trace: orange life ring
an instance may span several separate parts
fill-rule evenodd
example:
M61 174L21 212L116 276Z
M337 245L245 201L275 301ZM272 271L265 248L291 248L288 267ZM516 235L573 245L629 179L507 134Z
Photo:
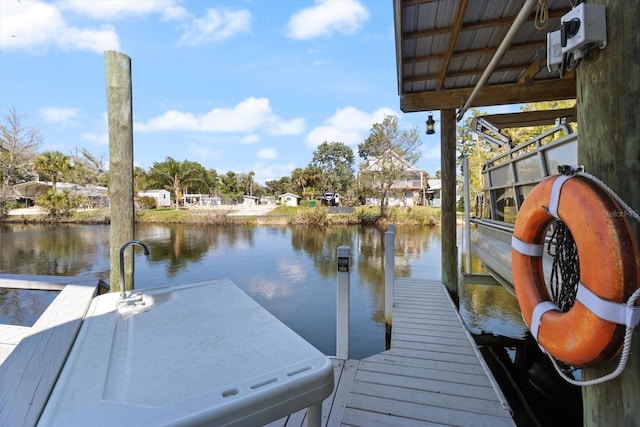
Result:
M614 310L629 308L624 305L637 288L640 281L640 259L637 246L624 212L606 192L586 178L578 176L555 175L541 182L527 195L518 214L513 233L512 248L512 268L516 295L524 319L540 345L556 359L577 367L585 367L609 360L620 352L625 332L624 312L616 318L623 318L622 323L609 320L588 302L598 301L595 305L608 306ZM544 277L542 262L542 254L547 228L554 219L554 215L567 225L577 246L580 269L580 286L575 303L567 312L560 311L552 302Z

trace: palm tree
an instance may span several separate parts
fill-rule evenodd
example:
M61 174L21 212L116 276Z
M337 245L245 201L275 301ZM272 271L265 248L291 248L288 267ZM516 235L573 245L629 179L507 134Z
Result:
M64 173L70 170L70 157L58 151L47 151L37 156L34 162L34 167L39 173L51 178L53 185L54 190L59 178L64 175Z
M294 186L299 190L300 194L304 194L305 187L306 185L306 181L305 177L304 170L300 168L297 168L292 171L291 176L291 181Z

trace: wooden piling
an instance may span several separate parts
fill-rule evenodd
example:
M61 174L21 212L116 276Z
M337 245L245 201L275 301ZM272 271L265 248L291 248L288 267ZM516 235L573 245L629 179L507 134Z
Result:
M112 292L119 292L122 285L119 278L119 255L120 247L126 242L134 238L134 205L133 182L133 140L132 105L131 60L127 55L114 51L105 51L105 62L109 137L110 215L110 284ZM125 282L133 286L133 251L125 255Z
M446 109L440 111L441 131L441 177L442 181L441 216L442 267L442 280L453 299L457 304L458 268L458 261L456 243L456 168L456 116L455 109Z
M578 159L588 172L600 178L637 212L640 207L640 72L640 34L637 29L640 12L640 0L625 1L603 0L594 2L606 5L607 45L604 50L593 49L577 68L578 128L580 136ZM602 384L583 388L583 404L584 426L627 426L636 425L640 419L640 331L637 327L632 340L631 354L626 368L620 377ZM588 379L599 377L614 369L617 361L599 367L586 369L583 378ZM640 229L638 222L630 219L636 241L640 243Z

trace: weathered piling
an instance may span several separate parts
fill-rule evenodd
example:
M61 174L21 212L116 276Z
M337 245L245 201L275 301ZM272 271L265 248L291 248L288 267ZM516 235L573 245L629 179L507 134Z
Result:
M457 304L458 294L458 261L456 243L456 189L457 185L456 178L456 116L455 109L446 109L440 111L441 129L441 166L442 188L441 223L442 263L442 280L453 299Z
M105 51L105 61L109 139L110 213L110 284L112 293L120 291L119 267L119 250L124 243L134 238L134 206L133 183L133 140L132 105L131 60L127 55L113 51ZM133 250L125 258L125 281L133 286Z
M588 172L601 179L636 211L640 208L640 110L638 101L640 97L640 33L637 29L640 12L640 0L622 2L611 0L596 1L606 6L607 36L607 47L603 50L593 49L577 69L578 125L580 136L578 159ZM631 354L626 369L619 378L600 384L583 388L584 426L626 426L637 425L640 419L640 331L637 327L632 340ZM599 377L615 368L616 361L600 367L585 369L584 379ZM640 242L640 228L637 222L629 218L637 242Z

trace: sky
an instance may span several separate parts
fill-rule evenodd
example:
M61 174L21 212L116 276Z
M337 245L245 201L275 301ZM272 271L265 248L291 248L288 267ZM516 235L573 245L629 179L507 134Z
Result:
M392 0L236 0L232 1L182 0L70 0L52 1L30 0L0 0L0 115L3 119L13 107L25 125L38 127L44 139L39 151L57 150L71 156L82 148L107 162L109 153L104 52L112 49L130 56L132 80L134 164L145 169L168 158L195 161L218 172L255 173L254 179L260 183L289 175L294 168L306 168L321 142L343 142L353 149L358 165L357 145L367 138L373 124L381 122L386 115L397 115L401 129L419 128L422 155L416 166L434 175L440 167L439 132L428 137L424 132L425 113L404 114L399 110Z

